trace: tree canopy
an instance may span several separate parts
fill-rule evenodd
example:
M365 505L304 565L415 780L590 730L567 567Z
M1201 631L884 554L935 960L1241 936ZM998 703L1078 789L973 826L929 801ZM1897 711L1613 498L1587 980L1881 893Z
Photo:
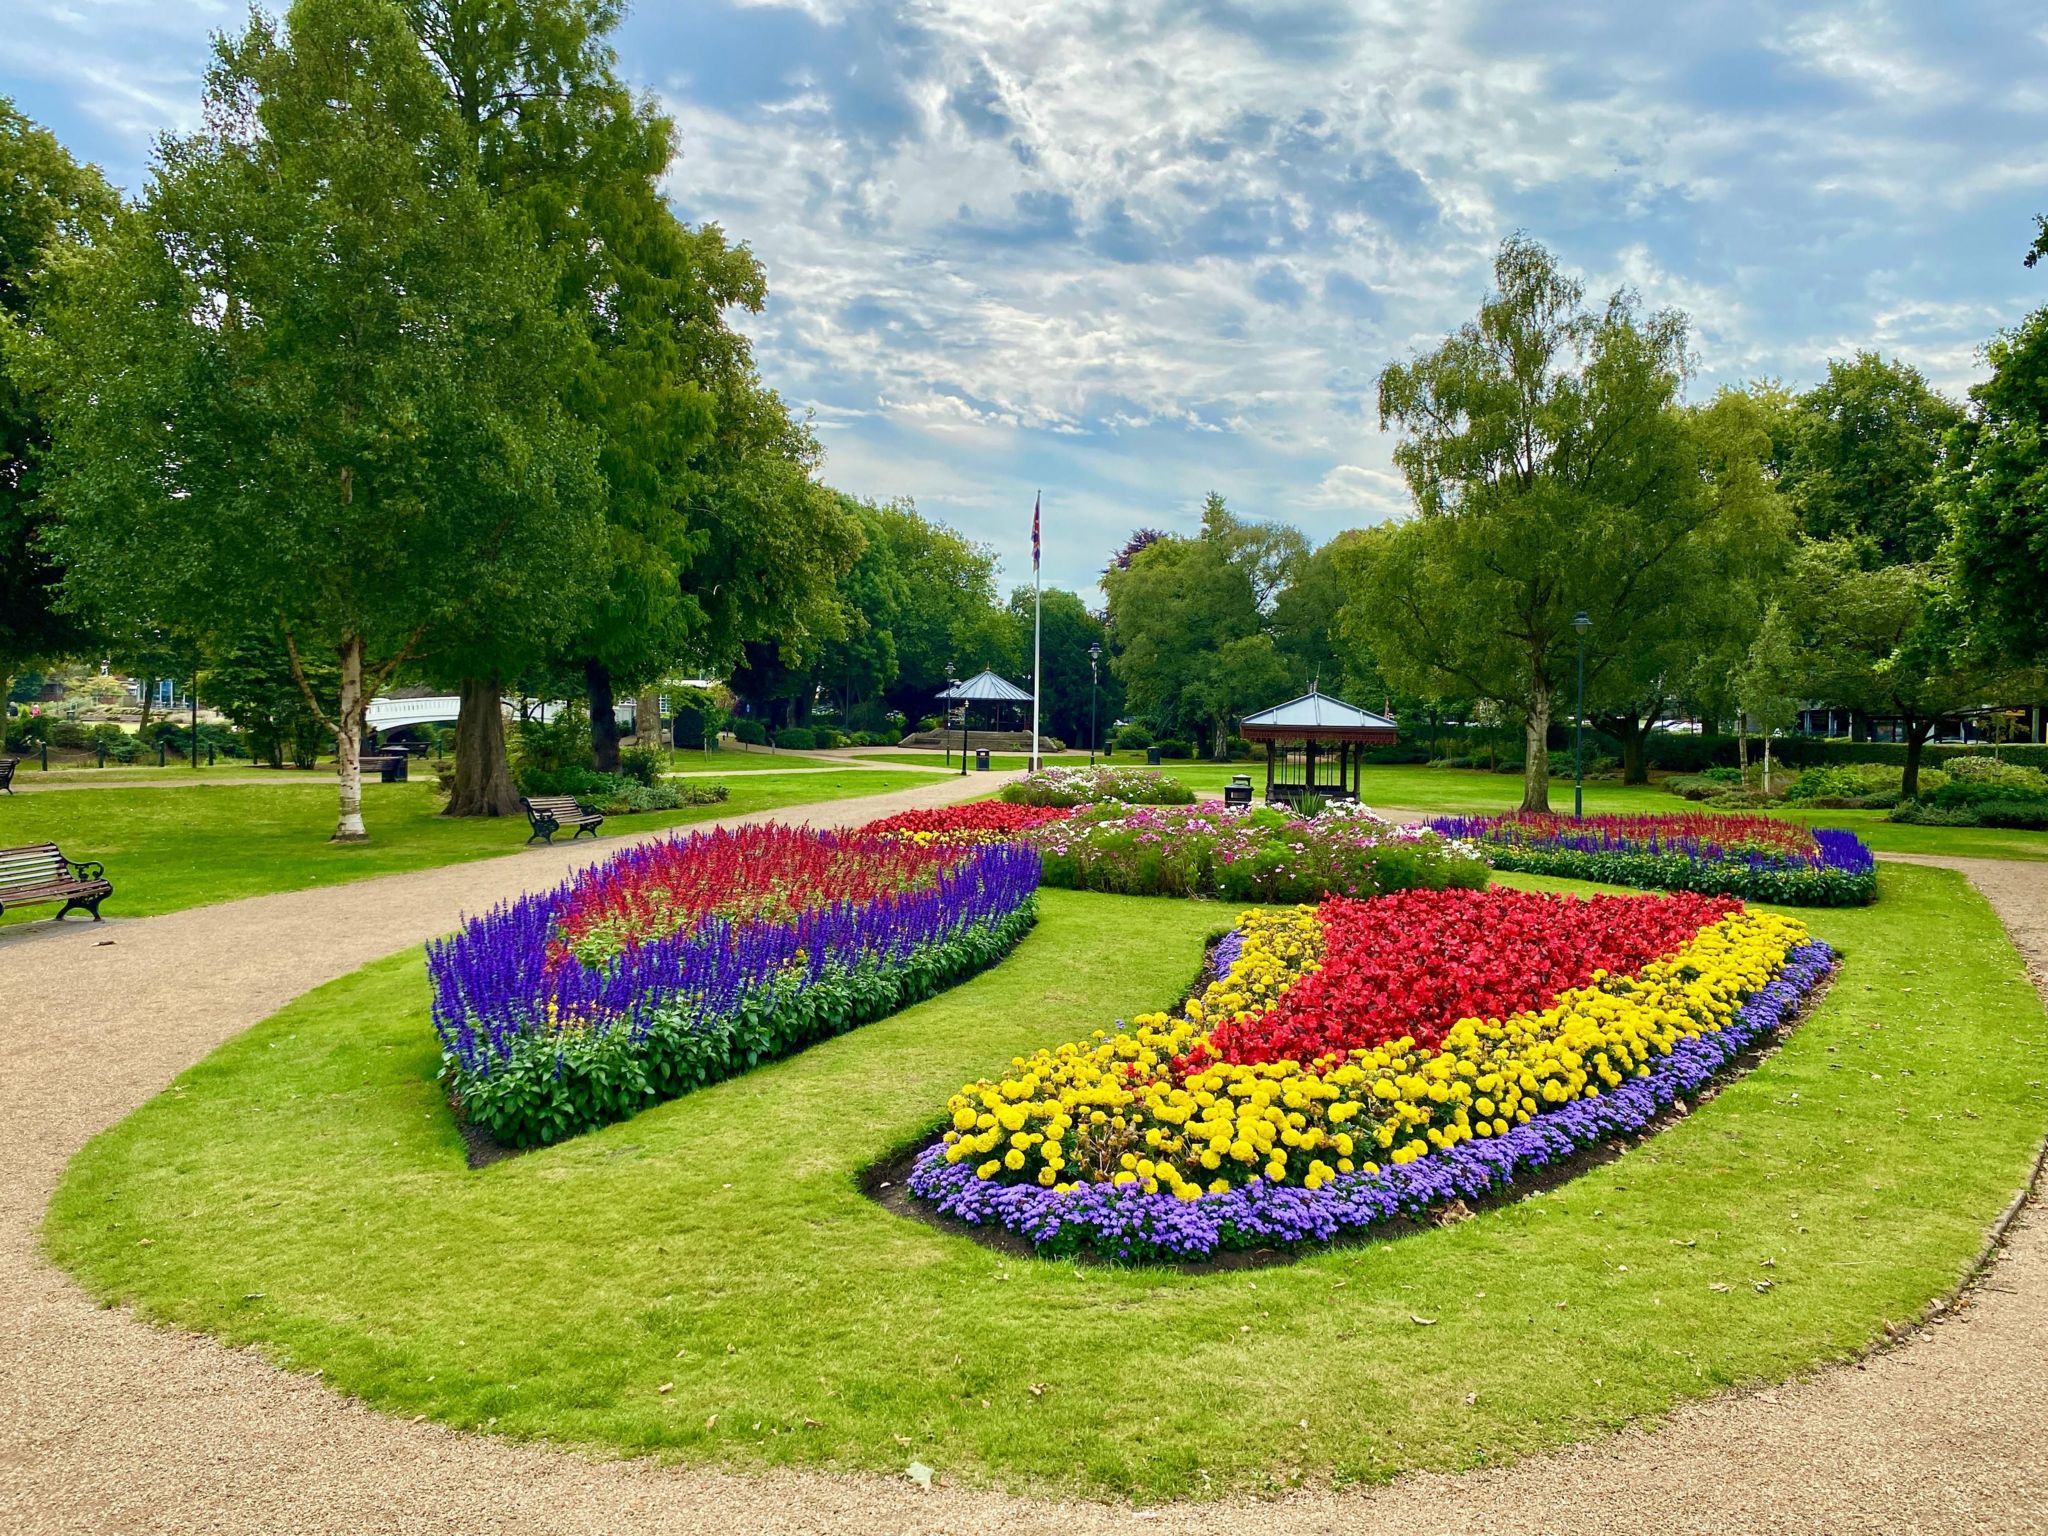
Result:
M369 700L407 660L432 649L435 635L475 632L475 608L547 577L579 581L578 551L594 541L597 492L591 437L561 406L587 347L554 303L555 269L491 201L476 176L475 149L398 8L386 0L296 0L281 30L259 16L240 37L220 40L206 83L206 129L163 144L146 197L65 281L33 359L57 428L50 488L58 519L51 536L78 601L141 626L171 613L213 635L279 634L293 654L324 649L339 660L339 695L308 700L341 741L339 839L363 837L355 746Z
M40 307L47 301L49 268L65 261L70 251L106 240L118 201L95 167L78 163L50 133L28 120L8 98L0 97L0 684L20 666L83 646L88 636L78 614L63 612L56 598L61 573L41 539L48 512L37 501L37 460L49 444L49 426L12 359L9 337L24 341L38 328Z
M1495 287L1475 317L1423 358L1389 367L1380 380L1380 418L1403 435L1394 457L1409 483L1418 514L1360 550L1369 557L1352 608L1355 625L1399 687L1494 701L1524 721L1527 745L1523 808L1548 810L1547 729L1575 665L1577 613L1590 616L1588 683L1599 688L1686 590L1681 564L1715 507L1702 482L1698 438L1679 400L1687 365L1685 321L1668 311L1644 315L1630 294L1617 293L1597 312L1543 247L1518 235L1504 243L1495 262Z

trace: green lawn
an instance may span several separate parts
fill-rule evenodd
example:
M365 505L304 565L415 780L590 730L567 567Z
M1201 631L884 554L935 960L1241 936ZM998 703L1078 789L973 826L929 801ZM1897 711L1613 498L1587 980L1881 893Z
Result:
M103 908L108 916L145 916L252 895L318 886L522 851L529 829L524 818L450 820L438 814L439 799L431 783L364 786L365 816L372 839L365 845L328 844L337 811L331 779L323 796L286 786L198 785L172 789L129 788L0 797L0 847L53 840L72 858L102 860L117 890ZM736 774L726 803L610 819L603 836L620 836L725 815L881 793L931 782L928 774L840 771ZM54 907L26 907L6 914L0 921L47 919Z
M1958 1280L2025 1175L2048 1112L2038 1061L2048 1021L1991 910L1951 872L1891 866L1878 906L1809 917L1847 956L1828 1001L1783 1049L1690 1118L1573 1184L1455 1226L1271 1269L1198 1275L1018 1259L883 1211L855 1188L861 1169L930 1132L951 1089L1026 1050L1172 1000L1226 913L1212 904L1046 892L1040 928L994 971L905 1013L566 1145L472 1172L438 1092L420 954L402 954L319 990L223 1048L79 1154L46 1222L49 1250L103 1300L248 1345L394 1414L690 1460L900 1470L917 1458L949 1479L1152 1499L1487 1464L1592 1434L1733 1384L1774 1380L1862 1349Z
M1497 814L1515 809L1521 801L1522 783L1520 776L1465 769L1439 769L1419 766L1369 766L1362 771L1362 797L1369 806L1392 810L1463 814ZM1923 827L1889 823L1881 811L1772 811L1806 824L1851 828L1878 852L2006 858L2048 859L2048 833L1998 829ZM1672 814L1693 811L1721 814L1682 800L1657 786L1628 786L1615 782L1596 782L1585 785L1586 814ZM1218 794L1234 774L1247 773L1263 789L1263 759L1231 764L1186 761L1162 764L1162 771L1204 794ZM1551 782L1551 805L1559 812L1570 812L1573 787L1568 779ZM1116 761L1129 765L1143 755L1123 754Z

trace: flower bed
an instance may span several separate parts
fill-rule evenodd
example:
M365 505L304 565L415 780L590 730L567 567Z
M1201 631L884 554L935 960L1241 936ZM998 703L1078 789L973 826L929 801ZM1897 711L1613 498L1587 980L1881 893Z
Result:
M1695 814L1569 817L1520 813L1493 817L1440 817L1429 824L1444 835L1473 842L1496 868L1656 889L1721 894L1792 905L1839 906L1868 904L1876 898L1875 860L1869 848L1851 831L1813 828L1769 816Z
M694 833L628 850L547 893L500 906L427 949L435 1025L444 1047L444 1083L463 1118L499 1143L522 1147L558 1141L895 1011L994 963L1032 923L1039 864L1035 851L1013 842L973 846L769 826Z
M1052 766L1026 775L1002 789L1001 799L1014 804L1065 807L1104 803L1185 805L1193 803L1197 796L1185 783L1158 772L1143 769L1109 766L1084 767Z
M1013 804L996 801L983 801L934 809L907 811L871 822L861 828L862 834L905 838L922 843L970 844L1014 840L1039 825L1065 818L1070 812L1064 807Z
M1364 896L1412 888L1477 887L1484 883L1487 871L1469 846L1425 829L1393 826L1357 808L1307 819L1283 808L1229 809L1214 801L1188 807L1090 807L1027 834L1044 859L1045 884L1126 894L1214 897L1235 902L1299 902L1333 894Z
M1221 1251L1328 1240L1499 1189L1612 1137L1641 1130L1778 1027L1833 967L1833 955L1797 922L1701 896L1576 899L1494 890L1326 903L1285 913L1248 913L1213 955L1210 985L1180 1010L1015 1061L1002 1079L968 1085L948 1103L950 1129L915 1160L908 1186L944 1214L1017 1232L1046 1253L1090 1252L1117 1259L1196 1259ZM1390 989L1387 962L1406 948L1409 974Z

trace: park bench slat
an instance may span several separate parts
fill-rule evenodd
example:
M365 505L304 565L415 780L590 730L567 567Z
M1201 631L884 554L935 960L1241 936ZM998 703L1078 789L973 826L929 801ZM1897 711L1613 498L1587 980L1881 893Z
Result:
M573 827L575 838L588 833L595 837L605 818L601 813L583 811L572 796L543 796L522 798L532 829L528 844L539 839L550 846L555 832Z
M99 861L71 861L54 842L11 848L0 849L0 912L8 907L61 901L65 903L56 916L60 920L73 910L84 910L100 922L99 904L114 891Z

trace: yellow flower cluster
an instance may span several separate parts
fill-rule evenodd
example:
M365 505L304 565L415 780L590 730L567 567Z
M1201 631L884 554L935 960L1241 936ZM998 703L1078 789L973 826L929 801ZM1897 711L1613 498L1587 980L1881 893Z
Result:
M974 1160L978 1176L1063 1189L1102 1180L1191 1199L1258 1177L1313 1189L1340 1173L1406 1162L1467 1140L1501 1135L1548 1109L1618 1087L1685 1038L1720 1029L1808 937L1803 923L1745 910L1704 929L1679 952L1625 977L1596 972L1590 985L1565 992L1550 1007L1493 1020L1461 1019L1433 1052L1407 1039L1311 1063L1209 1064L1181 1075L1178 1066L1206 1037L1204 1022L1262 1010L1321 955L1311 908L1275 917L1247 914L1245 948L1228 972L1177 1017L1145 1015L1127 1029L1015 1059L1001 1081L970 1084L948 1102L947 1161Z
M1186 1005L1185 1014L1194 1021L1215 1024L1267 1012L1294 981L1320 968L1324 950L1324 933L1313 906L1303 905L1281 912L1246 911L1234 927L1242 942L1239 953L1224 975L1208 985L1201 997Z

